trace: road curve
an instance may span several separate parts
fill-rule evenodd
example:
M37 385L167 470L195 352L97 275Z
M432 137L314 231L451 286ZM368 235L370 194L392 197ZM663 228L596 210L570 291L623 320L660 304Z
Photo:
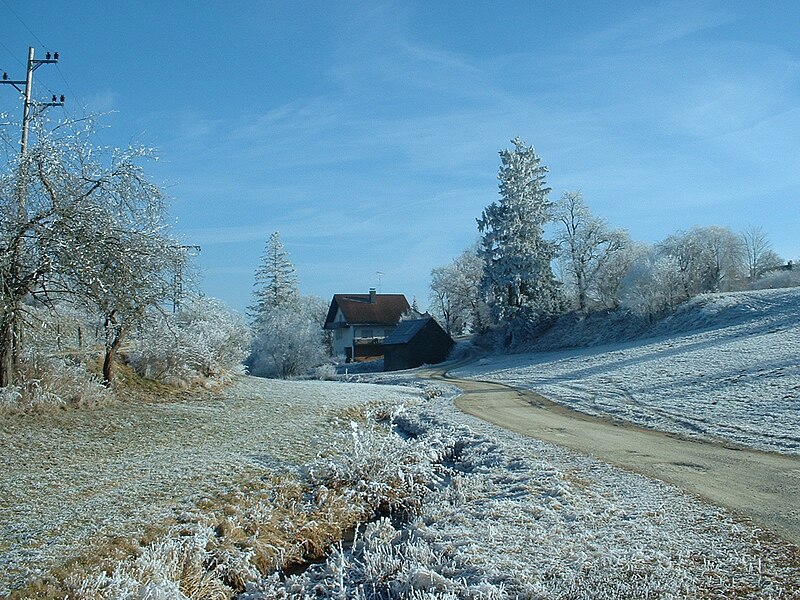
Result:
M800 546L800 457L757 451L720 443L697 441L638 427L629 423L586 415L553 402L536 393L498 383L454 378L441 371L428 371L426 377L456 385L464 392L456 400L457 407L467 413L509 430L537 439L549 441L625 469L678 486L713 503L750 518L795 545Z

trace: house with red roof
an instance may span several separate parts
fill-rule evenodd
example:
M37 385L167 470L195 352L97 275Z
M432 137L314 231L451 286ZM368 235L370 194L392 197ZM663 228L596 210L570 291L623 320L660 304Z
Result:
M333 356L345 358L348 362L374 359L383 357L384 352L383 340L392 333L403 315L410 312L411 307L403 294L378 294L374 288L367 294L334 294L325 323L325 329L333 331Z

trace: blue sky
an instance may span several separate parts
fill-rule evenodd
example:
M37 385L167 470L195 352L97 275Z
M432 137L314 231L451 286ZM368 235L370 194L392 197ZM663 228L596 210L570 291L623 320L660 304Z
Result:
M303 292L328 298L334 293L365 292L381 278L382 292L402 292L426 306L430 270L449 261L477 238L475 219L497 196L498 153L517 135L533 145L549 170L553 200L567 190L581 190L592 210L641 241L654 242L677 230L699 225L762 226L783 258L800 258L798 197L800 193L800 51L796 30L800 20L799 2L362 2L31 2L0 0L0 69L22 79L28 45L61 53L58 67L42 66L36 73L35 96L65 93L68 106L49 112L52 119L104 112L96 140L103 145L145 144L157 148L160 159L146 168L171 196L175 230L185 244L199 244L200 289L240 310L250 302L254 272L269 234L278 229L295 265ZM0 110L17 117L22 109L12 87L0 88Z

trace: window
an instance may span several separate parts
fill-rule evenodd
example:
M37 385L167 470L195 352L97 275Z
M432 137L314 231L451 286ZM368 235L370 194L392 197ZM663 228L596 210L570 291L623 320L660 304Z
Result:
M362 337L365 338L370 338L374 337L373 334L373 330L371 329L362 329Z

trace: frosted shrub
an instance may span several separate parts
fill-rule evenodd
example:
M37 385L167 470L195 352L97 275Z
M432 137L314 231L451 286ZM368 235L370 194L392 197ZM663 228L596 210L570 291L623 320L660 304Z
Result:
M96 406L106 404L114 400L113 392L105 387L97 376L89 372L84 365L74 363L66 359L30 354L21 361L21 384L0 388L0 412L10 413L47 410L55 408Z
M219 377L243 372L242 362L247 355L250 341L250 330L240 316L228 310L218 301L208 298L200 298L193 301L175 315L158 319L154 325L138 336L130 360L137 372L148 378L159 380L169 379L190 380L199 377Z
M335 365L329 363L321 365L314 370L314 377L319 380L328 381L332 381L337 379L337 371Z
M167 600L197 598L226 600L231 597L231 590L205 567L210 556L205 547L214 539L214 533L206 528L185 537L160 540L145 548L142 553L125 568L117 569L112 574L104 573L85 579L76 585L79 598L97 599L140 598L150 600ZM248 574L254 578L256 573L252 571Z
M800 265L797 265L794 269L790 270L773 271L763 276L752 284L752 289L771 289L795 287L800 286Z
M346 436L349 440L340 442L334 459L321 458L309 467L307 475L311 483L322 488L342 489L347 497L352 498L354 506L367 506L372 510L386 510L412 513L420 506L420 499L428 492L427 483L437 478L435 465L451 455L455 441L449 439L413 439L402 441L381 431L374 423L363 426L351 421ZM346 452L341 452L341 448L348 448Z
M14 408L21 407L22 403L22 394L20 386L9 386L5 387L0 387L0 411L5 412L12 411Z
M302 375L320 364L327 358L323 341L323 331L315 315L300 301L297 306L289 307L284 310L277 310L262 316L256 325L256 333L251 355L248 361L251 373L257 376L279 378L290 378Z

